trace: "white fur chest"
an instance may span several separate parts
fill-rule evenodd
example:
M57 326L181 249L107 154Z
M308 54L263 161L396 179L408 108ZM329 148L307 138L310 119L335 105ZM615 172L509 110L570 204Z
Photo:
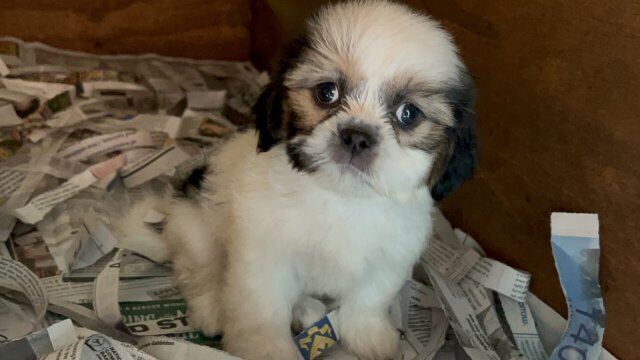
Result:
M326 200L316 204L315 211L305 208L313 215L303 222L307 228L306 241L300 243L294 263L304 282L306 291L339 295L366 280L373 269L389 268L393 272L409 270L419 255L430 228L430 216L427 203L414 202L401 204L385 198L371 199L363 199L324 195ZM314 204L312 199L306 204Z
M414 192L405 202L376 194L364 196L341 193L321 187L312 176L297 172L290 167L283 151L274 148L271 152L256 155L253 151L246 153L241 166L225 168L224 161L215 165L223 167L224 179L219 185L225 186L232 195L228 202L234 221L229 247L239 249L247 256L254 258L271 258L286 271L290 270L304 293L321 293L338 296L363 280L372 269L388 268L395 273L400 271L408 273L419 256L431 227L431 215L432 201L426 189Z

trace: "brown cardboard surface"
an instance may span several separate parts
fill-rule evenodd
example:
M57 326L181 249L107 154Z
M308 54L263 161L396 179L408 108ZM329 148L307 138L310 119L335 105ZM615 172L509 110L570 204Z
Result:
M121 53L137 54L151 52L174 56L242 60L249 58L250 42L251 0L235 0L231 1L215 0L151 0L120 0L98 1L68 0L5 0L0 3L0 35L11 35L30 41L41 41L56 47L108 54Z

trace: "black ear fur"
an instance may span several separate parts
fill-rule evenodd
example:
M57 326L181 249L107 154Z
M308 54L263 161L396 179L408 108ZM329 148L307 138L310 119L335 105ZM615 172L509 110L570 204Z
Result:
M281 86L272 81L262 91L258 98L256 103L253 108L255 119L256 130L258 133L258 143L257 148L259 152L264 152L269 150L283 138L282 129L282 108L283 92Z
M284 86L284 77L288 70L297 65L308 43L306 38L302 37L293 41L286 46L279 62L277 71L272 77L272 81L261 92L253 109L255 120L256 129L259 135L259 139L257 148L259 152L265 152L284 139L287 134L283 118L283 105L286 95L286 90Z
M434 200L439 201L466 181L472 177L476 166L477 158L476 115L473 108L475 101L475 90L473 79L465 68L462 72L460 84L451 89L446 95L452 107L456 125L446 131L450 142L450 155L438 179L431 189L431 193Z

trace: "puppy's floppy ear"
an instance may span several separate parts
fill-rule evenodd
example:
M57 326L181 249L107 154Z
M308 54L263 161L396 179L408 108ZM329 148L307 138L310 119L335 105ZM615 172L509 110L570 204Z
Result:
M292 41L285 46L284 50L279 62L277 71L274 75L271 81L262 91L253 109L256 125L256 129L259 135L259 139L257 148L259 152L264 152L269 150L275 145L286 138L287 134L287 122L288 114L285 114L286 89L284 85L284 80L287 72L292 68L298 65L303 53L308 46L308 40L303 36Z
M431 193L434 200L439 201L464 182L472 177L476 166L477 158L476 117L473 107L475 102L475 89L472 77L466 69L461 69L460 81L448 91L446 95L452 109L455 120L455 126L447 129L447 143L440 155L433 170L431 184Z
M256 130L258 133L258 143L257 148L259 152L265 152L269 150L284 138L283 125L283 112L282 105L284 94L284 90L281 85L275 82L271 82L264 88L258 98L256 103L253 108L255 120Z

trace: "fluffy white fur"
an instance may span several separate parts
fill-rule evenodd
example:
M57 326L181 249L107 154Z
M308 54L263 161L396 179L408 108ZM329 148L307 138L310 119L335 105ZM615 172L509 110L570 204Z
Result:
M215 172L208 185L215 191L199 204L181 200L169 200L156 208L169 212L164 235L177 277L189 305L189 314L195 325L211 335L223 330L226 350L248 359L295 359L297 354L289 332L294 311L302 325L309 325L325 314L324 305L309 295L327 294L337 299L339 307L339 331L345 344L364 358L381 359L394 353L398 336L388 319L388 305L408 277L429 232L432 201L426 188L417 189L410 198L403 201L377 194L351 195L318 186L316 179L292 169L283 147L279 146L266 153L256 154L256 137L252 134L243 134L230 141L212 162ZM158 242L147 241L141 246L140 237L130 236L126 247L134 247L143 254L152 251L158 260L163 258ZM140 223L149 202L133 207ZM151 231L138 228L138 233L149 239Z
M164 239L180 285L188 302L190 319L209 335L223 331L225 350L248 360L296 359L298 355L291 337L290 325L295 321L308 326L328 310L314 295L326 295L336 300L338 311L338 328L343 344L363 359L391 358L396 351L398 336L389 319L388 306L410 274L431 230L431 211L434 204L424 180L434 162L433 155L421 150L400 145L383 115L387 110L380 103L378 93L380 87L402 75L423 74L423 79L437 86L457 81L460 62L449 36L427 17L416 14L401 6L384 2L355 2L329 7L310 23L311 45L316 51L313 60L303 61L287 75L285 85L291 89L314 85L337 71L362 79L359 92L352 96L347 110L318 125L306 139L303 149L321 164L315 173L300 172L292 168L283 143L264 153L256 153L257 140L255 134L240 134L230 141L211 161L212 174L206 180L206 185L199 201L165 200L161 206L168 215ZM369 174L357 173L331 162L328 147L337 125L346 118L355 116L380 128L380 149ZM124 244L145 253L151 250L156 259L163 259L163 251L153 239L153 234L142 227L139 217L129 219L128 227L136 229L129 239L143 239L143 243ZM133 210L141 214L150 206L148 202Z
M374 89L394 75L420 73L429 80L439 84L457 79L459 68L462 64L451 36L435 21L424 15L416 13L404 6L386 1L350 1L323 8L308 24L308 32L312 46L322 60L302 63L297 70L287 74L287 85L294 87L298 84L314 84L317 78L309 78L309 73L315 73L319 77L330 78L338 70L357 73L370 84L367 89ZM336 68L335 64L339 65L340 69Z

